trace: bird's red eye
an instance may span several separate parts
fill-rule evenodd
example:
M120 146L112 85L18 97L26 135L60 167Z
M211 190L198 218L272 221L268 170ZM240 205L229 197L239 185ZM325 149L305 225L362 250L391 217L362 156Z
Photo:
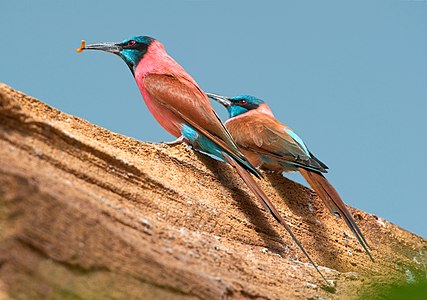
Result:
M128 40L127 46L131 46L135 45L136 41L135 43L135 40L130 40L129 42Z
M248 102L247 101L243 99L243 100L238 101L241 102L239 103L244 105Z

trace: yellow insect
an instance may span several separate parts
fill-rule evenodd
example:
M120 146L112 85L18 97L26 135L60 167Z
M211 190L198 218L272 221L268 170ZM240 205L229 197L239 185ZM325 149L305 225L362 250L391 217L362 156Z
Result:
M83 51L85 48L85 40L82 40L81 43L80 48L76 49L76 52L80 52L79 53Z

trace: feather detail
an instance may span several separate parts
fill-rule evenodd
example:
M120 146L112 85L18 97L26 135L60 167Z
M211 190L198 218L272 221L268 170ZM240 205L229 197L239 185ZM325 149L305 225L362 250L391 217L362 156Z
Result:
M239 149L229 133L212 108L206 95L196 86L190 81L170 75L160 74L148 74L143 80L143 85L148 94L151 104L162 108L175 116L174 123L187 124L191 126L223 149L245 168L260 178L260 173L250 164ZM170 120L162 120L162 122L167 122Z
M280 122L271 115L257 112L255 109L249 112L228 120L225 124L227 128L238 145L243 149L257 153L268 159L272 163L288 165L301 166L310 169L322 172L326 172L326 166L311 154L305 146L305 148L291 136L288 132L290 128Z

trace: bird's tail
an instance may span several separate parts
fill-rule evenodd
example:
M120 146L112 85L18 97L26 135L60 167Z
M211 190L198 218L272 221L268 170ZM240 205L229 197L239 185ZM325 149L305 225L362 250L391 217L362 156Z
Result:
M299 171L306 180L318 195L323 201L330 211L335 215L342 216L346 223L353 233L366 252L370 259L374 262L373 258L369 251L370 247L364 237L361 231L357 225L352 215L346 207L344 203L336 190L322 174L318 172L305 169L301 168L298 168Z
M256 196L261 202L265 209L271 213L272 215L288 232L304 254L317 271L326 282L329 286L329 283L324 276L320 271L317 266L309 255L304 248L298 239L293 233L289 225L285 221L275 207L268 198L250 174L238 163L233 159L226 153L222 151L222 153L225 158L236 170L240 176L249 188Z

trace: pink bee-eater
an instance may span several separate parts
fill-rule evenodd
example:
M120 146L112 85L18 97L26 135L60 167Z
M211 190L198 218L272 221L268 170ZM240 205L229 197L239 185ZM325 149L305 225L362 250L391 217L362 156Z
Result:
M189 74L172 58L166 52L163 45L153 38L145 36L136 36L119 43L101 43L81 46L77 51L88 50L100 50L116 54L124 60L133 74L143 98L148 108L157 121L170 133L181 141L191 145L196 150L222 161L227 162L234 167L250 189L273 216L289 233L293 239L323 278L324 278L313 261L277 210L250 174L251 173L260 178L260 173L248 161L242 153L225 127L213 109L207 96Z
M327 172L328 167L313 155L299 136L287 126L276 119L268 105L261 99L248 95L240 95L231 98L219 95L207 93L209 97L217 101L226 107L230 117L224 124L244 154L253 166L260 167L279 172L299 171L333 214L343 217L346 223L366 252L372 261L374 261L369 251L369 246L351 214L335 189L322 174Z

